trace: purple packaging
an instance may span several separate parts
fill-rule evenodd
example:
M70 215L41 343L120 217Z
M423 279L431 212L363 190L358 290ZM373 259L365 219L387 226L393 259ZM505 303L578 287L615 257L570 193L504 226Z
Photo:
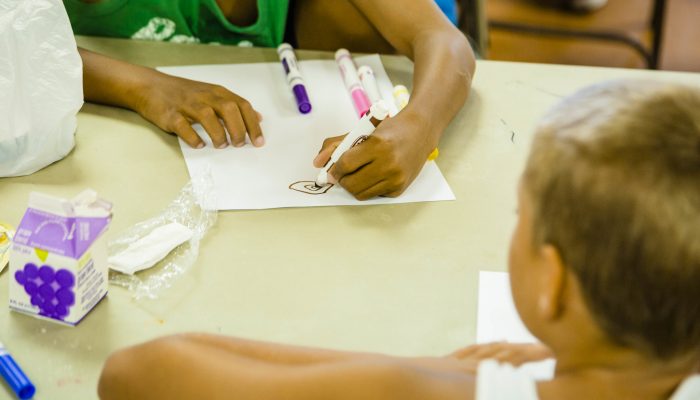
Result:
M78 324L100 301L107 294L108 282L108 267L104 234L111 220L111 203L99 198L93 190L86 190L70 201L38 193L31 193L28 207L14 237L10 259L10 274L9 305L12 310L74 326Z

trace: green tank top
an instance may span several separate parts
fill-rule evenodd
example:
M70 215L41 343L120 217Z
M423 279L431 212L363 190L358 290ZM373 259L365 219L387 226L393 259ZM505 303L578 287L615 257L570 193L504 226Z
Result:
M232 44L247 46L276 47L283 41L288 10L289 0L257 0L258 18L252 25L241 27L235 25L228 21L215 0L104 0L93 4L85 3L79 0L63 0L75 34L185 43L192 42Z

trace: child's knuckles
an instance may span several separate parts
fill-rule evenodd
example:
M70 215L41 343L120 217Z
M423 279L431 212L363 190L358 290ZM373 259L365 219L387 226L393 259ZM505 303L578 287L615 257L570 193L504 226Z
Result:
M233 93L226 88L220 85L213 85L211 92L220 97L230 97Z
M223 113L228 114L238 114L241 112L237 103L233 101L226 101L221 104L221 109Z
M186 114L194 118L199 118L206 113L206 109L211 109L211 107L204 103L198 102L196 102L196 103L188 105L185 109Z
M347 158L342 157L335 163L334 168L334 175L340 178L342 178L349 169L350 167Z
M170 130L176 133L179 132L183 132L187 130L187 129L190 125L188 121L182 116L178 115L172 119L172 122L170 126Z
M237 103L239 107L242 111L250 112L254 112L254 110L250 102L247 100L243 98L239 98L238 102Z

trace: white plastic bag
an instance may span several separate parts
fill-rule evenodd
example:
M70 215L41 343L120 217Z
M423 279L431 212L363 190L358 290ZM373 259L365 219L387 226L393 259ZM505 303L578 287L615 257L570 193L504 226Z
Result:
M77 125L76 115L83 103L82 80L82 64L67 14L61 0L0 0L0 177L25 175L30 174L66 156L74 146L74 135Z

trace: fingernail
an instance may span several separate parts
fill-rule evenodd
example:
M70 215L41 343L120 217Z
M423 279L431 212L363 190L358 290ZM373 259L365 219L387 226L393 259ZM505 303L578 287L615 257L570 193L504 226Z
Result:
M196 145L196 149L201 149L205 146L204 143L201 142Z
M264 137L260 136L255 139L255 146L257 147L261 147L265 144L265 140Z
M245 144L245 142L237 142L239 143L234 143L233 145L238 148L243 147Z
M223 143L217 146L217 149L223 149L227 147L228 147L228 143L226 142Z

